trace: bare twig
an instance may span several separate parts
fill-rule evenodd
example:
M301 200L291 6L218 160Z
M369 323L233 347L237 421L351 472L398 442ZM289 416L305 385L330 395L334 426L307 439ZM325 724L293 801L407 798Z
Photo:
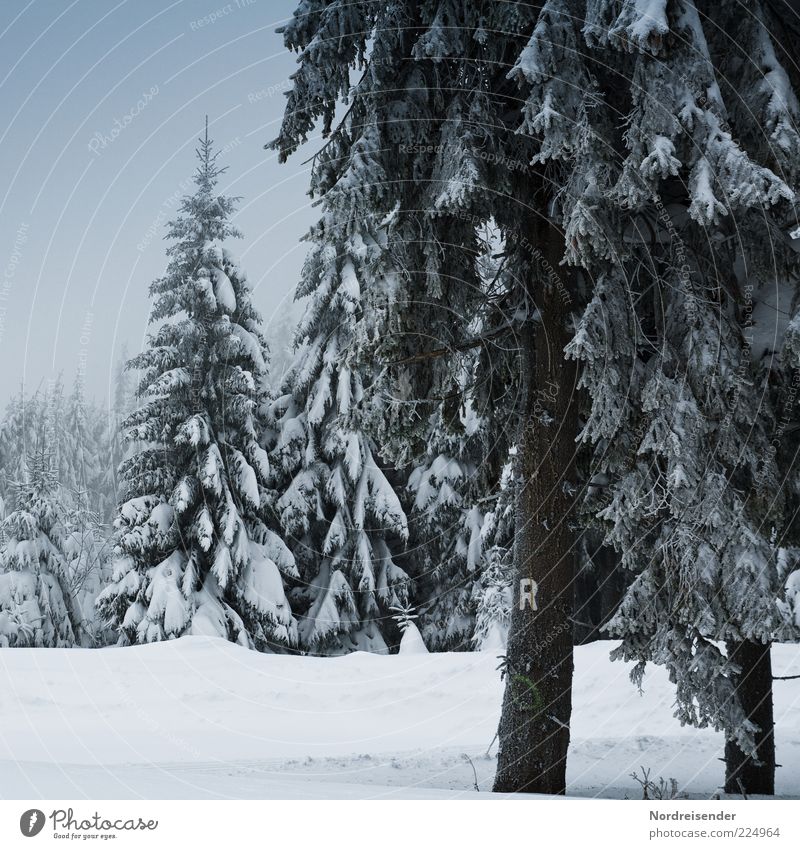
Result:
M474 777L474 788L476 792L480 792L478 783L477 774L474 764L471 758L466 753L462 753L462 757L467 760L472 768Z

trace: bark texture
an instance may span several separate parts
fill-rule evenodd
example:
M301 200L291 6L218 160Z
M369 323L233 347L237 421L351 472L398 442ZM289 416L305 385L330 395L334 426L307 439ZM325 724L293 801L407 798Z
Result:
M498 769L494 787L496 792L566 793L566 765L572 704L573 648L573 584L577 546L570 520L575 496L574 476L577 429L576 374L575 364L564 359L564 348L569 340L568 320L575 292L567 273L559 265L564 246L561 234L544 220L533 222L530 235L531 273L528 284L529 314L536 308L539 318L525 322L519 337L522 393L515 473L517 492L514 552L515 574L512 619L505 663L506 685L499 729Z
M732 741L726 741L725 760L726 767L725 792L732 794L761 795L774 795L775 761L774 723L772 689L771 644L761 644L748 641L727 643L728 656L742 668L735 680L736 690L748 718L760 729L756 736L757 758L749 757Z

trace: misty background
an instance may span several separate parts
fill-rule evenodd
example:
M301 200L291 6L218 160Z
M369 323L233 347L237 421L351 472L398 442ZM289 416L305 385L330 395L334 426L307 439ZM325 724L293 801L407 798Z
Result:
M276 154L263 148L277 133L295 63L275 31L292 13L295 0L177 0L171 3L160 0L4 0L0 6L0 90L2 170L0 176L0 406L23 386L28 393L61 375L69 387L80 369L88 396L105 406L113 395L113 375L121 354L140 351L147 329L149 284L166 269L164 231L195 169L194 149L208 114L210 134L228 170L220 181L221 192L242 197L235 223L245 238L231 244L246 271L273 350L288 343L288 318L300 312L290 304L306 249L299 241L316 215L307 192L309 164L302 164L316 147L315 139L286 165L278 165Z

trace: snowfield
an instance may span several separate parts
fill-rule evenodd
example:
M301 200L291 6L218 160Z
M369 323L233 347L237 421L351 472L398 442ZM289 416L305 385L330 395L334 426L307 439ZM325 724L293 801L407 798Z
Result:
M488 798L495 764L495 734L502 692L495 652L384 656L360 653L338 658L288 657L260 654L216 638L188 637L176 641L122 649L0 649L0 796L7 798L431 798ZM645 766L653 779L674 777L689 796L710 796L722 783L722 737L712 731L682 728L672 716L673 689L662 668L650 667L641 697L627 678L627 666L607 660L612 642L577 647L572 735L568 774L571 795L641 798L641 790L629 774ZM800 797L800 680L775 682L778 757L777 792L783 796ZM800 646L780 645L773 653L775 675L800 674Z

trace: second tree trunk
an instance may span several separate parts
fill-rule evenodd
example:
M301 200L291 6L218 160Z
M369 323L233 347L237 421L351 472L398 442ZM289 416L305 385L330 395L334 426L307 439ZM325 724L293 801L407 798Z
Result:
M728 656L742 669L735 679L736 691L748 719L760 729L755 736L757 759L747 755L732 741L726 741L725 752L726 774L724 792L732 794L774 795L775 759L774 728L772 689L771 646L747 641L727 643Z

